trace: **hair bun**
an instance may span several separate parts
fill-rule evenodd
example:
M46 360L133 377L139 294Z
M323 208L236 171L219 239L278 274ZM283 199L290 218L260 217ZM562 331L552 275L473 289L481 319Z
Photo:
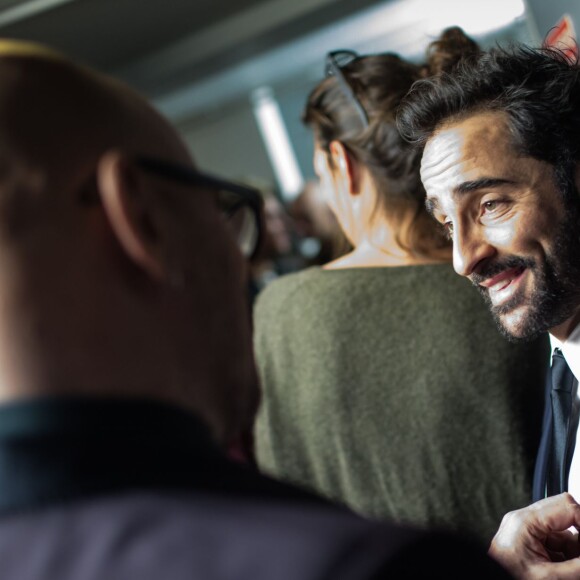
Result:
M449 27L443 31L438 39L430 43L427 50L427 66L429 75L435 75L445 72L449 72L457 65L459 61L470 56L477 55L480 51L478 44L472 39L459 27Z

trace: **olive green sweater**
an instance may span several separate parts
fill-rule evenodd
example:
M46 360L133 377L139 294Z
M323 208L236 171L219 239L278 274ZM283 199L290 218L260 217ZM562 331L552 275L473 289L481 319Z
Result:
M263 400L255 431L258 463L266 472L311 488L363 514L426 526L440 526L471 531L489 541L506 512L530 503L533 465L540 432L544 374L549 357L548 337L531 344L511 344L500 335L478 291L446 265L388 268L366 268L335 270L311 269L276 280L259 296L255 310L255 347L263 390Z

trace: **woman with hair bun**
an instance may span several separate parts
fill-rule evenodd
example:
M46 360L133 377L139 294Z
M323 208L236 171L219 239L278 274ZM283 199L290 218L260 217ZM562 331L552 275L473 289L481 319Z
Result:
M451 269L451 243L426 211L419 171L420 154L400 137L395 121L397 107L416 79L450 70L461 58L478 51L478 46L458 28L449 29L429 48L427 65L412 64L395 54L360 56L342 50L328 54L326 78L310 93L303 119L313 130L315 143L314 165L331 207L354 249L348 254L321 267L282 277L260 294L255 311L255 347L264 396L255 431L258 464L269 473L313 489L365 515L415 524L465 530L489 541L505 513L530 503L533 463L539 435L547 343L510 344L499 333L475 289Z

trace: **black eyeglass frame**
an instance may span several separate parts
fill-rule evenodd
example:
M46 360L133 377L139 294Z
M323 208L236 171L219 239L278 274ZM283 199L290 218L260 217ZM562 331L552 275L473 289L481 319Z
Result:
M187 166L157 158L146 156L139 156L134 159L138 166L145 171L160 177L174 181L183 185L195 186L221 190L236 194L240 198L239 202L231 207L227 217L232 215L242 206L248 206L254 215L257 231L253 249L248 257L253 258L260 247L263 227L262 219L263 211L263 199L259 191L253 188L223 179Z
M337 60L337 56L344 55L351 57L350 62L359 56L355 51L344 49L327 52L325 60L325 77L335 76L343 92L352 103L365 128L369 126L369 120L366 112L343 73L340 65Z

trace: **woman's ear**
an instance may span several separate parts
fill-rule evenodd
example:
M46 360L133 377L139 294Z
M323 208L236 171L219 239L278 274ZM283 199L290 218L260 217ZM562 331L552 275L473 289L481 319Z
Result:
M330 143L330 153L333 164L346 184L350 195L358 195L360 192L360 174L356 161L346 148L340 141L335 140Z
M130 157L119 151L108 151L99 161L97 171L97 181L104 210L111 228L121 247L132 262L148 275L157 280L163 279L165 272L162 248L163 238L161 229L156 223L154 207L155 194L151 189L150 182Z

